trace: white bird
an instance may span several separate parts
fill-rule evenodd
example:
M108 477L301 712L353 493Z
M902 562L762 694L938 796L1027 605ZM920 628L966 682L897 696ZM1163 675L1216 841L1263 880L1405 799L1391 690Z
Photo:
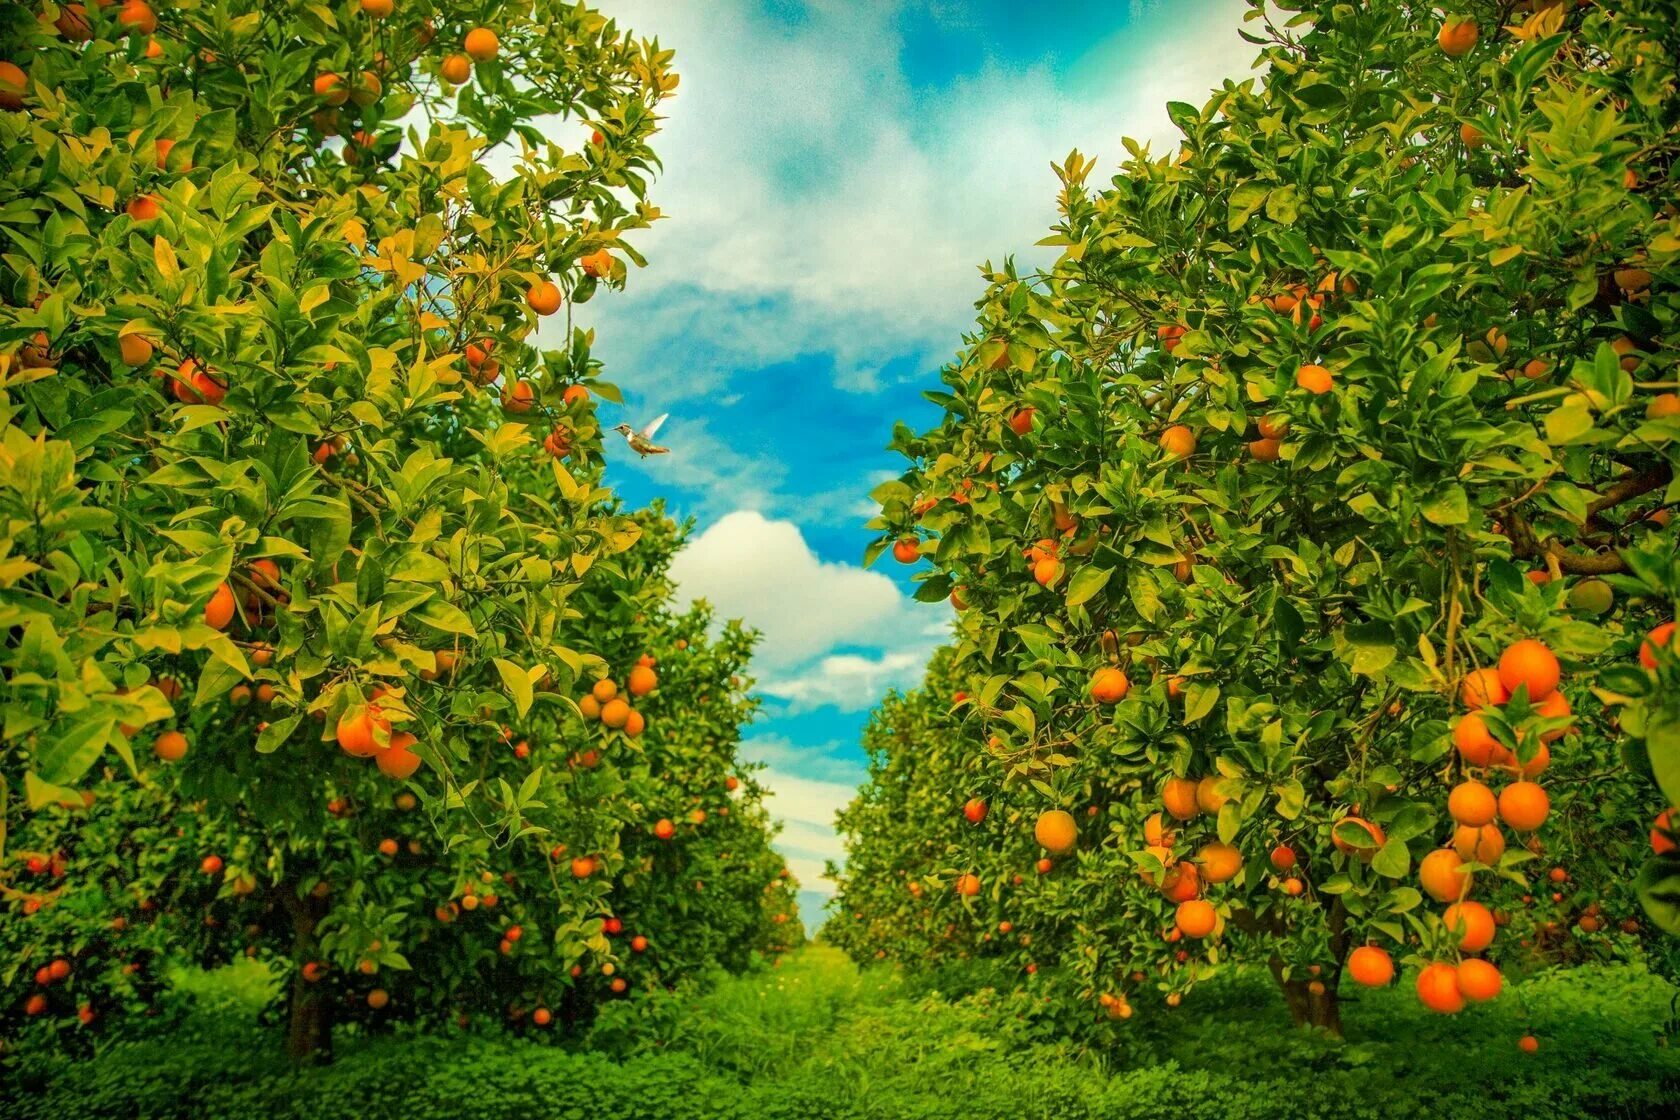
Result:
M668 416L668 412L659 416L646 425L640 432L634 430L630 425L623 423L617 425L613 430L622 434L630 448L644 458L651 454L664 454L669 453L670 448L656 445L651 441Z

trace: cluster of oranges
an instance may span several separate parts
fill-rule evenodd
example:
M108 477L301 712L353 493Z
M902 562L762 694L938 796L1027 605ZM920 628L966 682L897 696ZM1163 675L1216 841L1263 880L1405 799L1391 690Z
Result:
M381 773L394 780L408 780L419 768L422 759L412 749L417 742L415 735L401 731L393 731L391 722L376 702L381 693L377 692L368 703L351 707L340 716L335 728L335 737L342 750L354 757L364 758L373 757Z
M595 682L590 691L577 701L579 713L587 720L598 720L609 729L621 731L632 739L640 736L645 728L645 720L641 713L632 708L628 700L621 696L618 684L609 677ZM626 677L625 692L631 697L642 697L652 691L658 684L654 658L644 654Z

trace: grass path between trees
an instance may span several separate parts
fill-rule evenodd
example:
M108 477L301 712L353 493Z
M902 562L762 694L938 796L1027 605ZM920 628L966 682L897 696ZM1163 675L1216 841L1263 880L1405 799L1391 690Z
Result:
M1053 1025L1021 1018L1012 999L982 992L951 1000L882 968L858 971L837 950L817 945L790 956L782 967L724 981L708 994L616 1004L578 1049L533 1042L486 1028L449 1034L343 1038L334 1066L293 1072L278 1056L279 1037L253 1018L261 970L240 967L194 980L191 1007L171 1022L80 1061L61 1054L20 1055L3 1069L6 1115L20 1117L452 1117L587 1120L990 1118L1146 1118L1190 1114L1204 1120L1321 1117L1670 1117L1680 1097L1680 1052L1664 1043L1675 992L1640 969L1622 966L1546 974L1511 986L1497 1003L1451 1019L1429 1016L1403 989L1368 994L1347 1008L1347 1039L1339 1041L1292 1029L1270 989L1257 978L1234 977L1199 988L1195 999L1176 1011L1146 1009L1113 1031L1114 1049L1097 1056L1060 1043ZM1515 1040L1530 1030L1543 1041L1538 1054L1520 1054Z

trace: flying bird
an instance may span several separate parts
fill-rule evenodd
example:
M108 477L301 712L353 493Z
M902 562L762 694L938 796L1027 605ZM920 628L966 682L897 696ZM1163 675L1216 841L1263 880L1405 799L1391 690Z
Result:
M661 415L646 425L642 431L635 431L630 425L623 423L617 425L613 430L622 434L630 448L644 458L651 454L667 454L670 448L653 444L652 439L668 417L668 413Z

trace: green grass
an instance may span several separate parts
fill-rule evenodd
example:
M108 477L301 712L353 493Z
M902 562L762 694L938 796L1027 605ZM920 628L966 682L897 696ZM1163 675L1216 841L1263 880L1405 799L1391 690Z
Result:
M983 991L953 1000L880 968L858 972L836 951L814 945L776 969L724 981L709 993L613 1005L580 1050L534 1043L495 1032L346 1038L332 1067L294 1072L277 1056L278 1037L255 1020L267 977L249 966L183 980L196 999L191 1013L80 1062L52 1054L26 1054L1 1071L0 1093L17 1117L430 1117L697 1120L704 1118L839 1120L1138 1118L1183 1115L1212 1120L1451 1115L1548 1120L1586 1116L1670 1118L1680 1097L1680 1052L1660 1045L1675 993L1660 981L1632 967L1574 970L1514 983L1496 1003L1455 1017L1432 1016L1404 988L1368 994L1347 1006L1345 1042L1293 1029L1264 981L1239 976L1204 986L1179 1010L1147 1009L1113 1030L1110 1046L1085 1050L1018 1015L1019 1002ZM1529 1030L1543 1040L1539 1055L1520 1055L1515 1040Z

